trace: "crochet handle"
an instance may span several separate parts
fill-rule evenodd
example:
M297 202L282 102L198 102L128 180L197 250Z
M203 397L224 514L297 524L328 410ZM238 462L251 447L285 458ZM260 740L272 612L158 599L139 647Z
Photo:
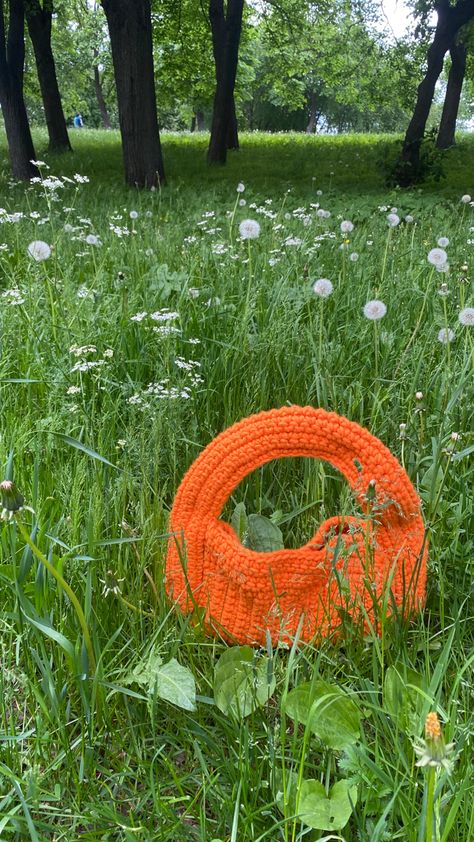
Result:
M195 515L202 519L219 518L226 502L233 491L249 473L271 460L290 456L311 457L329 462L345 476L360 503L364 506L367 500L367 492L370 487L380 506L378 521L385 524L418 514L419 504L417 496L403 469L388 449L365 429L341 416L311 407L289 406L248 417L224 431L208 445L192 465L179 488L173 508L173 529L184 527Z

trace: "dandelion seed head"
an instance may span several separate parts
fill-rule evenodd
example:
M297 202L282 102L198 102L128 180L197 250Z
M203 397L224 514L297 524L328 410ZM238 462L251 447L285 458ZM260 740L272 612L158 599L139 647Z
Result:
M428 252L427 258L429 263L436 267L441 266L447 263L447 254L445 250L441 248L433 248Z
M351 221L347 220L343 220L340 225L341 234L342 233L349 233L353 231L354 227L353 223Z
M385 303L380 300L375 299L369 301L364 305L363 312L365 317L370 320L375 321L382 319L386 315L387 309Z
M332 294L333 290L333 283L328 279L322 278L317 280L313 283L312 287L314 294L321 298L327 298Z
M439 342L446 345L450 343L454 340L454 333L452 329L448 328L441 328L438 333L437 337Z
M41 240L33 240L28 246L28 252L35 261L40 262L47 260L51 255L51 247L45 242Z
M461 325L465 326L474 327L474 307L466 307L460 311L458 315L458 319Z
M255 220L249 219L245 219L240 223L239 228L239 232L241 239L245 240L248 239L255 239L259 237L260 233L260 224Z

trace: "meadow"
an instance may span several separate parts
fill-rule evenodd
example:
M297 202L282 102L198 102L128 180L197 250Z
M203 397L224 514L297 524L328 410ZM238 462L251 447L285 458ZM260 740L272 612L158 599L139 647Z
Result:
M473 427L474 279L474 144L468 136L446 157L446 179L407 192L386 187L383 161L394 152L393 138L367 136L312 138L294 135L246 135L225 170L205 167L205 136L163 136L168 182L160 191L137 192L123 188L118 134L84 131L73 134L74 155L53 157L44 152L45 135L35 136L43 180L26 186L10 183L5 148L0 155L0 480L13 480L27 505L11 519L5 506L0 531L0 840L111 840L231 842L361 841L464 842L474 838ZM343 633L334 639L249 651L228 646L173 609L163 588L169 512L183 474L205 445L228 425L252 413L290 404L320 406L360 423L386 444L406 469L421 498L430 550L426 607L411 618L380 618L379 635L343 619ZM354 512L354 500L343 477L326 463L295 457L267 464L240 484L224 513L229 521L238 503L278 525L286 547L299 547L326 516ZM437 713L443 734L424 744L434 765L416 766L427 715Z

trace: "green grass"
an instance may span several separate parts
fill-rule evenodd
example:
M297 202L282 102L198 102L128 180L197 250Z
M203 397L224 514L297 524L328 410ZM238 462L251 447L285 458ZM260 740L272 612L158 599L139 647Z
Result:
M429 775L416 766L412 744L429 710L438 710L446 738L457 746L452 775L437 773L435 794L443 842L474 838L473 742L473 333L457 321L458 308L473 305L473 208L460 202L461 193L474 193L472 140L468 137L446 158L446 181L414 191L388 191L379 163L393 146L391 137L310 138L294 135L248 135L225 169L206 170L204 137L164 136L164 150L169 182L162 191L141 193L123 188L117 134L85 132L72 135L76 153L57 159L43 154L44 135L37 135L37 152L57 175L87 174L91 182L57 189L55 202L40 185L10 185L4 156L0 206L25 217L0 225L0 458L5 478L10 471L35 514L20 514L37 548L76 593L89 630L98 669L92 675L76 608L12 522L0 530L0 840L238 840L242 842L316 840L329 837L292 816L292 775L330 785L344 777L357 786L357 804L345 829L331 837L348 840L425 842ZM427 609L409 623L384 621L381 639L347 625L340 639L270 652L276 688L270 701L245 718L226 714L214 704L214 665L226 649L172 610L163 585L169 510L184 471L213 436L240 417L289 402L332 409L369 428L403 462L422 499L430 546ZM285 546L299 546L324 518L354 505L343 478L327 465L295 458L268 464L238 488L229 507L243 499L249 512L282 513ZM357 703L362 719L360 740L345 751L333 750L285 714L284 697L295 686L321 679L341 685ZM196 710L186 711L126 680L150 651L190 669L198 686ZM411 722L401 721L388 702L387 673L396 664L416 670L422 690L400 690ZM426 261L439 236L449 236L450 273L439 275ZM163 336L151 329L165 323L131 316L167 308L174 312L179 333ZM381 298L388 307L377 337L361 309L370 298ZM258 219L263 232L249 247L238 240L238 223L246 217ZM26 246L37 238L53 245L52 258L38 264L29 259ZM322 305L310 287L319 276L333 280L334 292ZM416 219L389 231L385 215L392 206ZM146 392L150 383L164 384L190 396L162 398ZM354 221L348 250L341 250L340 219ZM175 362L180 358L199 361L200 383ZM439 343L437 333L447 326L456 332L451 345ZM244 181L247 207L236 207L237 182ZM82 360L102 362L87 371L71 371ZM94 345L96 351L75 356L69 349ZM333 214L327 221L316 216L316 203ZM100 247L83 242L89 232L100 238ZM450 288L447 298L436 294L443 281ZM301 245L281 245L287 237L300 238ZM109 224L131 232L118 237Z

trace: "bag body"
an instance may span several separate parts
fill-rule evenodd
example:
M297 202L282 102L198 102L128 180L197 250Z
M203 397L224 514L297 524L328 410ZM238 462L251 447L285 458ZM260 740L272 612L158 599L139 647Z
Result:
M349 613L357 621L376 622L377 606L385 605L388 612L396 605L405 616L424 602L427 548L419 498L403 467L380 441L359 425L334 413L310 407L288 406L247 417L218 435L200 454L181 481L170 516L170 534L166 564L166 590L185 614L200 608L206 630L232 643L264 645L269 631L273 643L291 643L297 632L301 640L309 640L338 631L342 612ZM272 459L297 456L310 457L328 462L345 476L363 513L362 517L332 517L321 523L305 546L273 552L255 552L243 546L233 529L219 518L227 500L245 476Z

